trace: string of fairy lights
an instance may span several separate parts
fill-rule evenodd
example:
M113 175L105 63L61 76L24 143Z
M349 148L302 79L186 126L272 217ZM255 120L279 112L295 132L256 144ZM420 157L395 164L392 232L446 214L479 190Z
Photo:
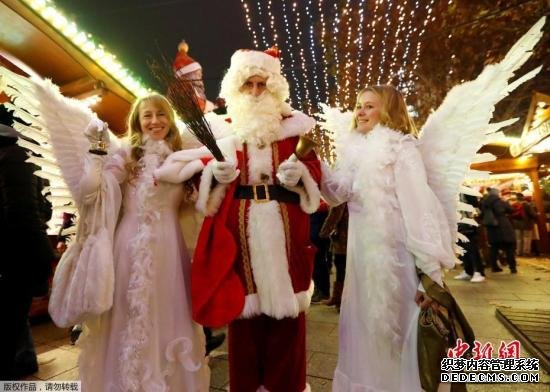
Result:
M367 84L393 83L407 95L414 91L424 36L429 24L435 22L435 0L340 0L336 1L318 0L282 0L275 2L271 0L241 0L245 20L255 48L261 51L277 43L282 53L282 66L291 86L291 104L297 108L311 113L317 111L319 103L323 102L348 110L353 104L355 91ZM449 7L453 0L447 0Z
M114 54L110 52L101 44L97 42L92 35L78 27L75 21L58 9L52 1L48 0L23 0L24 3L52 27L59 32L73 45L78 48L87 56L122 85L133 95L137 97L143 96L150 93L151 89L146 86L127 68L122 64Z

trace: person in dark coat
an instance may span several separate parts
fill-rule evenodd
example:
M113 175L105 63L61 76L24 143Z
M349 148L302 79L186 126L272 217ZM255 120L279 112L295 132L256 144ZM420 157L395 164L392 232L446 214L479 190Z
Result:
M11 127L14 117L0 104L0 246L2 250L2 256L0 264L0 296L4 302L2 309L2 319L0 335L0 380L15 380L38 371L38 366L27 317L33 296L42 296L48 293L48 281L54 254L45 231L46 227L45 222L51 215L51 207L48 214L48 205L42 194L42 182L33 173L38 167L26 162L28 152L17 144L18 133Z
M336 306L337 310L340 311L341 299L344 285L345 277L346 257L349 213L346 202L335 207L330 208L328 216L323 225L319 236L322 238L330 238L330 247L329 252L336 269L336 278L333 286L333 290L331 298L323 303L329 306Z
M531 253L531 245L533 234L533 227L537 220L537 213L531 204L525 198L523 194L519 192L520 193L516 193L517 202L513 206L514 212L511 217L513 226L515 230L516 240L516 249L519 256L529 256Z
M326 238L321 237L320 234L321 229L328 215L328 205L322 201L317 211L310 215L310 239L317 249L315 256L314 262L313 279L315 287L311 300L312 303L319 303L324 300L328 300L330 296L330 280L329 257L329 251L330 241Z
M511 273L517 273L515 254L515 246L516 242L514 229L507 214L511 214L513 210L510 204L500 198L498 189L494 188L488 188L488 192L481 201L482 221L486 228L490 250L490 263L493 272L501 272L502 270L497 264L498 250L504 250Z

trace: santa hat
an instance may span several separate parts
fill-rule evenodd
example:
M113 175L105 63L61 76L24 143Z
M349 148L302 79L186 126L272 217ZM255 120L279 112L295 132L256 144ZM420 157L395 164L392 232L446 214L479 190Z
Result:
M176 78L198 70L201 70L202 68L200 64L188 55L189 46L185 40L182 40L178 46L178 53L173 63L173 68Z
M260 51L245 49L241 49L236 51L231 58L231 64L230 68L235 68L240 69L254 66L262 69L272 74L281 74L281 63L279 57L280 52L275 46L265 51Z
M249 77L256 76L267 77L266 88L269 91L282 101L285 101L289 96L289 88L287 80L281 75L281 63L279 57L279 51L275 46L265 51L242 49L236 51L231 58L231 63L227 72L222 81L220 96L226 99L229 105L231 105L231 97L239 93L239 90Z

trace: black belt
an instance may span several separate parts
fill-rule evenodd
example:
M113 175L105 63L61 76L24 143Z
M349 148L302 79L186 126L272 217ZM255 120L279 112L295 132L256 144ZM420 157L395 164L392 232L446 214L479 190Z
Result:
M300 204L300 197L297 193L290 191L279 185L257 184L259 185L241 185L237 186L234 194L234 198L239 199L252 199L257 202L267 202L271 200L287 203Z

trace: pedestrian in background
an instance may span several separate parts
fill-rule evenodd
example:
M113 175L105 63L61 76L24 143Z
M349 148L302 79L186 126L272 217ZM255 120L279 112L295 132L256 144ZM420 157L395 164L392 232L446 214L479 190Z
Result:
M531 254L531 243L533 236L533 227L537 219L537 214L531 204L527 201L522 193L518 192L516 195L516 203L512 204L513 212L511 216L516 238L516 253L520 256L527 256Z
M499 190L495 188L488 188L488 192L481 201L482 222L486 229L490 248L490 264L493 272L501 272L502 270L497 263L498 251L502 249L505 253L507 262L509 266L511 273L517 273L516 261L514 252L516 242L514 230L508 215L513 212L511 205L500 198Z
M0 265L0 296L3 300L0 334L0 380L15 380L34 373L39 369L28 320L28 315L33 297L42 296L48 294L48 281L54 256L46 231L46 223L51 216L51 207L42 195L43 181L33 174L37 167L27 162L27 150L17 144L18 134L12 126L14 116L0 105L0 247L2 254Z
M332 297L323 303L329 306L335 306L338 311L340 311L341 299L345 280L346 262L346 257L349 214L346 202L335 207L330 208L328 216L323 226L319 235L325 238L330 238L329 256L334 264L336 271L336 278L333 286Z
M314 262L313 279L315 287L311 300L312 303L319 303L323 301L329 300L330 296L330 252L329 254L330 241L326 236L322 236L321 232L329 214L328 205L322 201L317 211L310 215L310 239L317 249L315 256Z

